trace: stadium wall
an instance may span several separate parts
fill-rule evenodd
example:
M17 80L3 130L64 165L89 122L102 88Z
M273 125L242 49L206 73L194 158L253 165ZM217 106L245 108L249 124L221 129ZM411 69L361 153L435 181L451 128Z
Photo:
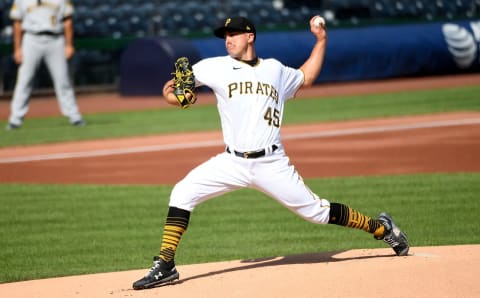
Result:
M474 72L480 72L480 20L466 20L462 21L390 26L373 26L369 27L329 30L325 64L316 83L348 81L373 80L397 77L426 76ZM176 38L144 39L133 42L125 51L122 57L120 67L120 94L125 95L160 95L164 81L170 78L176 56L187 56L194 62L207 57L226 55L223 40L213 37L209 38L187 40ZM276 58L286 65L297 68L308 58L315 39L309 31L296 31L294 32L264 32L258 33L256 44L258 57L267 58Z

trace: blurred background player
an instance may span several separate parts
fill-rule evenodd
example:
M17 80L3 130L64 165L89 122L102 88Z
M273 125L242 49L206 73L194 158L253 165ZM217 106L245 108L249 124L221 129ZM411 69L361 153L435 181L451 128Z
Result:
M19 65L16 83L11 104L11 112L6 130L10 130L20 128L27 113L35 75L42 61L44 61L52 78L55 91L61 112L64 116L68 117L71 124L75 126L85 126L84 121L77 105L73 88L69 75L67 60L71 58L75 51L73 44L73 5L67 0L15 0L10 11L10 17L13 21L13 36L14 60Z

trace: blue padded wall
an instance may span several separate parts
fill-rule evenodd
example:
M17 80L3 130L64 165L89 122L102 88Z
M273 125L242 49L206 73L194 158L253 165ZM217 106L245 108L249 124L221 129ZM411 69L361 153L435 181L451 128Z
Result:
M480 20L467 20L452 22L368 27L344 29L333 29L328 31L328 41L324 67L316 83L383 79L395 77L426 76L480 71ZM122 57L121 66L121 93L125 95L161 95L164 82L171 78L173 64L177 57L186 56L194 63L202 58L226 55L224 40L215 37L191 40L164 38L138 40L129 46ZM300 67L310 54L315 38L307 30L290 32L260 32L257 36L256 47L258 56L264 58L276 58L284 64L296 68Z
M120 93L125 96L134 95L161 95L164 83L171 78L175 62L177 57L184 56L188 57L193 64L200 59L199 53L189 40L181 38L143 38L133 42L125 49L120 60Z

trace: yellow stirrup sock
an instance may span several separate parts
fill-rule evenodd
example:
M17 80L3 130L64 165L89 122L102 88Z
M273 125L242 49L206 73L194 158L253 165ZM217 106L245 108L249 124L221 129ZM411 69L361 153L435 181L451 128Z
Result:
M188 227L190 212L185 210L180 209L170 206L164 229L162 242L159 255L165 262L169 262L174 260L175 253L180 241L181 237Z
M330 208L330 213L329 224L334 224L354 228L363 230L369 233L374 234L375 238L379 238L383 237L384 231L384 226L377 220L363 214L345 205L338 203L331 203Z

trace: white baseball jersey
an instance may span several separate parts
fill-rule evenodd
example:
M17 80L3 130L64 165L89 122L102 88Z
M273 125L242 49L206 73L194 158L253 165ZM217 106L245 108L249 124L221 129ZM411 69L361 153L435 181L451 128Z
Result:
M15 0L10 11L10 18L14 20L21 20L23 30L32 33L44 32L61 33L63 32L63 21L65 18L73 15L73 6L70 1L62 0Z
M228 56L204 59L192 66L197 86L205 85L211 88L217 97L217 105L221 120L224 141L229 150L213 157L195 168L183 179L176 184L170 196L170 206L191 211L199 204L207 200L240 188L254 188L270 196L289 209L305 219L315 223L326 224L329 219L330 203L325 199L321 199L307 187L285 153L280 138L280 130L285 102L294 96L303 83L304 77L302 71L285 66L275 59L260 59L256 66L251 66ZM235 151L242 153L249 151L262 152L257 158L249 158L242 154L236 154ZM277 146L273 150L272 145Z
M212 89L217 98L218 110L220 115L223 134L225 144L238 151L251 151L265 148L274 144L280 144L280 129L285 101L293 97L303 82L304 77L301 71L283 65L275 59L259 59L259 63L254 67L228 56L204 59L192 66L196 81L196 85L206 85Z

